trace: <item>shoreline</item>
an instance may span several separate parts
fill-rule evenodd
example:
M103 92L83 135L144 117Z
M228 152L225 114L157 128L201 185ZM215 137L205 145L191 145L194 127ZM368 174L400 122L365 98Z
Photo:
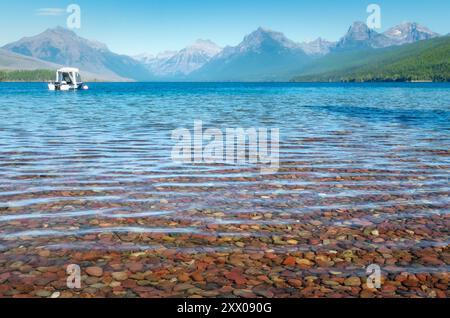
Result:
M410 83L413 84L445 84L450 83L450 81L425 81L427 80L419 81L363 81L365 82L357 81L281 81L277 82L271 81L262 81L260 82L250 81L200 81L202 82L196 81L95 81L87 80L84 82L97 83L126 83L130 84L137 83L168 84L368 84L372 83L389 84L401 83L406 84ZM47 83L53 80L43 81L30 81L26 80L20 81L21 80L13 81L1 81L0 79L0 83Z

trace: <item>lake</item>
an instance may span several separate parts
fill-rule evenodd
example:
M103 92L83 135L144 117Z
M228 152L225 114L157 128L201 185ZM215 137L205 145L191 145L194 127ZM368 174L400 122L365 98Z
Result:
M0 83L0 296L28 295L43 297L60 291L63 297L94 295L100 297L167 297L171 296L236 297L325 297L334 296L359 297L392 296L448 297L450 179L450 84L416 83L360 84L236 83L92 83L89 91L69 92L49 92L42 83ZM173 160L174 129L194 130L195 121L202 121L202 129L259 128L279 130L279 168L272 173L262 174L260 162L177 162ZM83 275L80 290L66 287L66 267L70 264L79 265ZM367 267L374 264L380 267L384 283L379 288L366 289Z

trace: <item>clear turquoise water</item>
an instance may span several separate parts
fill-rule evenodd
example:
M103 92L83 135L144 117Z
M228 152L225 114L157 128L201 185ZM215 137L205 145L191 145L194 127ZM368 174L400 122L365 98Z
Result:
M127 83L115 84L90 84L90 90L81 92L48 92L44 84L0 83L0 212L0 241L25 236L49 238L107 231L84 222L70 230L69 220L95 218L165 218L173 220L194 219L203 224L217 223L244 224L250 220L240 217L248 213L272 213L276 215L270 220L253 220L262 224L287 224L298 221L295 215L349 207L366 212L362 218L376 222L386 220L448 214L450 199L450 84L176 84ZM281 129L281 169L276 175L262 177L254 165L180 165L172 162L170 155L174 142L170 139L172 130L183 127L192 130L194 120L202 120L205 128L263 127ZM193 224L174 228L122 226L108 229L123 232L202 232L202 225ZM374 209L401 205L412 207L394 215L374 215ZM432 240L420 242L423 246L448 243L448 233L440 233L439 243ZM201 214L204 210L221 211L225 215ZM336 177L357 177L370 176L363 180L347 178L341 181ZM258 236L265 234L253 231L245 234ZM71 246L80 246L71 239ZM72 191L70 196L63 191Z

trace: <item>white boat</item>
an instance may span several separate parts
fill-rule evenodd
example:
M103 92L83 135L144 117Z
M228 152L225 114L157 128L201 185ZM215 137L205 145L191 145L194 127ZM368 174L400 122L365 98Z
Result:
M49 90L54 91L61 90L59 91L80 90L89 90L88 86L83 83L80 76L79 69L67 67L56 70L56 81L48 83Z

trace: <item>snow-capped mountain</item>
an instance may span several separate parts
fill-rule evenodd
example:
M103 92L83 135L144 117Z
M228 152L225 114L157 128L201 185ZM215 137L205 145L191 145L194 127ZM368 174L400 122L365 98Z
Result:
M133 57L133 58L142 63L147 64L147 65L157 63L155 62L166 60L172 57L178 53L177 51L165 51L155 55L153 54L145 53L134 56Z
M16 42L4 46L0 53L0 69L33 69L37 68L54 69L62 65L78 67L82 72L94 74L93 78L115 80L162 81L166 80L215 81L266 81L289 80L291 75L300 74L302 69L330 53L349 50L363 51L407 44L438 37L438 34L417 23L404 23L391 28L382 34L370 29L364 22L355 22L338 42L333 43L320 38L311 42L298 43L287 38L283 33L261 28L245 36L242 42L235 46L229 46L223 49L209 40L198 40L193 44L179 51L166 51L157 55L143 54L133 57L112 53L105 44L82 38L72 31L61 27L53 28L35 36L23 38Z
M417 23L404 23L391 28L383 33L379 33L371 29L364 22L355 22L350 28L345 36L336 44L335 49L342 50L368 48L382 48L401 45L434 38L440 35Z
M259 27L257 30L246 36L242 42L237 46L237 51L241 53L251 51L255 52L264 48L270 47L270 46L279 48L288 49L299 49L301 45L287 38L283 33Z
M184 53L189 54L194 54L200 52L204 54L205 56L212 57L218 54L222 49L222 48L213 42L209 40L205 40L199 39L192 45L181 51Z
M391 46L395 44L395 41L383 34L381 34L372 29L369 28L366 23L362 22L354 22L344 37L336 44L335 49L338 50L342 50L372 48L381 48Z
M303 50L301 45L285 37L283 33L277 32L262 28L258 28L257 30L246 36L240 44L234 47L227 47L213 58L209 62L196 72L192 74L191 78L195 80L225 80L229 81L238 80L242 80L249 81L257 79L273 80L279 78L282 74L298 67L307 62L310 58Z
M300 44L301 47L306 54L311 55L321 56L325 55L329 53L331 49L336 43L325 40L319 37L319 38L313 41L309 42L304 42Z
M440 35L432 31L426 27L416 23L405 22L397 26L391 28L383 34L388 37L394 41L396 45L400 45L417 42L418 41L431 39L439 36Z
M210 40L197 40L194 44L185 48L177 52L175 51L169 51L163 52L155 56L143 54L136 57L135 58L146 65L153 74L160 77L168 77L185 76L200 68L208 62L223 49Z

